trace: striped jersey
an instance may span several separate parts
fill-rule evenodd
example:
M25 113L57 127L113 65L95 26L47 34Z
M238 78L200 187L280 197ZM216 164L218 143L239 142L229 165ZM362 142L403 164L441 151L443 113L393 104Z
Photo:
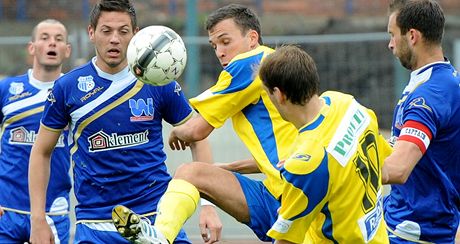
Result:
M297 134L296 129L292 124L283 120L264 90L260 79L257 75L257 68L263 58L274 51L266 46L260 46L251 51L236 56L225 68L221 73L216 84L195 98L190 99L191 105L198 110L205 120L215 128L221 127L227 119L231 118L234 130L246 146L257 162L259 168L266 176L264 184L277 199L281 192L281 180L278 169L275 167L278 162L288 156L291 147Z
M36 79L32 76L32 70L29 70L26 74L15 77L9 77L0 82L0 106L1 110L0 117L1 121L0 168L0 205L4 207L21 211L30 212L30 204L28 186L28 180L29 158L32 146L36 138L40 125L40 121L44 108L44 104L50 89L52 88L54 82L43 82ZM51 157L51 161L50 178L46 198L46 211L61 212L67 212L69 207L69 193L71 186L69 174L70 162L69 150L67 146L67 131L64 131L59 138L56 148Z
M281 171L284 184L278 219L267 234L274 239L282 239L301 244L304 240L309 243L388 243L388 237L383 216L383 203L381 177L381 172L383 161L391 152L391 147L379 133L377 119L374 112L360 105L352 96L337 92L328 91L322 94L320 98L324 100L324 105L315 119L299 129L296 145L290 157L285 161Z
M390 229L403 236L438 243L453 243L460 218L460 102L460 76L448 61L432 63L412 72L410 79L395 109L392 130L392 141L401 140L413 142L419 147L423 155L412 171L405 184L399 185L392 185L391 193L385 202L385 217Z
M42 123L48 130L60 130L70 123L71 140L69 144L74 171L74 189L77 200L76 213L77 220L104 220L111 219L111 209L118 204L122 204L141 214L149 213L155 210L157 202L164 192L170 179L165 163L166 156L163 150L162 119L173 125L181 124L191 116L192 110L182 92L178 83L174 81L164 86L147 85L137 80L129 71L127 67L118 73L114 74L105 73L96 66L95 59L70 72L57 81L47 100Z

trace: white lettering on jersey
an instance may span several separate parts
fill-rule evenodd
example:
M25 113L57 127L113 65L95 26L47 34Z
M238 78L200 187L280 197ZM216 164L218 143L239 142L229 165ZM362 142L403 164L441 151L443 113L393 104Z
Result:
M354 100L350 105L335 133L326 151L331 154L344 168L349 161L351 157L354 156L355 151L356 151L360 135L361 135L370 123L370 118L367 112Z
M358 220L358 224L359 226L365 242L366 243L373 239L382 221L383 215L383 202L381 194L381 189L377 194L377 203L376 207Z
M144 144L149 141L148 136L149 131L147 130L138 133L119 135L117 133L113 133L109 135L102 130L88 137L89 147L89 151L92 152L103 151L129 147Z
M21 126L21 127L14 128L10 130L10 134L9 143L12 144L23 145L27 145L32 146L36 139L37 135L35 131L33 130L29 131L25 128ZM61 134L56 145L56 147L63 147L65 146L64 141L64 136L65 135Z

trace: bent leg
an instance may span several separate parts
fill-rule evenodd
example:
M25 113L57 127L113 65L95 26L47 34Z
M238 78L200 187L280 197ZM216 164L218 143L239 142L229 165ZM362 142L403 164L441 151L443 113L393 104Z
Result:
M168 187L167 191L162 198L158 206L158 214L155 226L166 236L168 240L173 240L177 232L186 220L193 214L197 207L197 203L194 192L199 192L202 197L207 199L232 216L238 221L247 224L257 235L262 240L267 240L265 233L276 219L276 210L280 203L269 193L261 183L209 164L197 162L182 165L177 169L174 178ZM177 211L178 208L185 208L189 210L186 214ZM256 194L256 197L245 197ZM242 183L246 189L243 192Z

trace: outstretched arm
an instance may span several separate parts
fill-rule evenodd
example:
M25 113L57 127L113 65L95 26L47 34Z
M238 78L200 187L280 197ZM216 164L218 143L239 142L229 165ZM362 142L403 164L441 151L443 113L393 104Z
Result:
M54 236L46 220L45 210L46 192L50 174L50 158L61 132L59 131L52 131L41 125L37 138L32 148L29 165L29 189L31 209L31 231L30 242L35 244L50 243L54 243Z

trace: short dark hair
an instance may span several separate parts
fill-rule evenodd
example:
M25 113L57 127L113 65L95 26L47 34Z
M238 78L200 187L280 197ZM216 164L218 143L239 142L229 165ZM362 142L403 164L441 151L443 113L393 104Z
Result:
M93 8L90 15L90 25L95 29L98 23L98 21L102 12L106 11L107 12L124 12L129 14L131 19L131 22L133 30L137 27L137 24L136 13L132 3L128 0L100 0Z
M400 29L402 34L406 34L411 29L415 29L421 32L425 40L430 43L437 44L441 44L444 30L445 18L441 7L435 0L393 0L390 4L389 13L393 13L397 12L396 23Z
M259 68L259 76L263 83L271 94L276 86L277 88L285 94L288 100L293 104L304 105L315 95L319 95L319 77L315 63L312 57L306 52L297 46L291 45L287 45L278 48L271 54L266 57Z
M256 14L250 9L242 5L238 4L231 4L220 8L215 11L209 15L206 21L205 26L208 31L212 29L216 25L222 21L228 19L232 19L239 26L242 33L246 33L249 30L253 30L257 32L259 36L259 41L258 39L259 44L263 44L260 25L259 20Z

